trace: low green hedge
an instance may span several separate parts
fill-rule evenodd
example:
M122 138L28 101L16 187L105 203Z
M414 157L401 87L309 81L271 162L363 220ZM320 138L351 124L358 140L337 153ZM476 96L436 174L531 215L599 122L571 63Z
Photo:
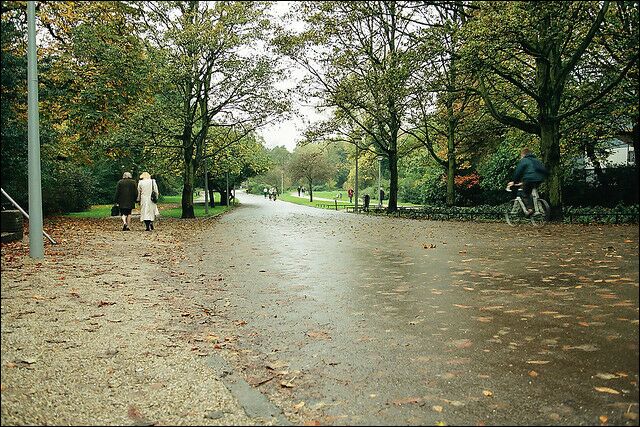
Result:
M563 208L563 223L591 224L639 224L640 210L639 205L620 205L613 208L599 207L576 207L568 206ZM459 220L490 221L503 220L505 212L511 207L511 202L500 205L480 205L472 207L427 206L423 206L423 214L420 214L420 209L412 215L412 211L402 211L401 216L406 217L424 217L434 220ZM428 214L424 215L425 210Z
M568 223L590 224L590 223L613 224L636 224L639 222L640 210L640 205L619 205L613 208L601 207L573 207L569 206L564 208L563 213L563 222Z

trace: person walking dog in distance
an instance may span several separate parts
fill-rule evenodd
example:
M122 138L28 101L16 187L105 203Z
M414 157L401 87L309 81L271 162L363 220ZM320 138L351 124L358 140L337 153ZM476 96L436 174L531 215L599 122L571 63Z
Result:
M130 231L131 219L131 214L136 202L137 196L137 188L135 180L132 179L132 174L129 172L124 172L121 180L119 180L116 187L115 202L118 206L123 223L122 231Z
M155 192L156 202L159 194L156 182L152 180L150 174L144 171L140 176L140 180L137 187L138 191L137 195L140 206L140 220L145 223L146 231L150 231L154 230L154 221L159 212L157 205L152 199L152 193Z

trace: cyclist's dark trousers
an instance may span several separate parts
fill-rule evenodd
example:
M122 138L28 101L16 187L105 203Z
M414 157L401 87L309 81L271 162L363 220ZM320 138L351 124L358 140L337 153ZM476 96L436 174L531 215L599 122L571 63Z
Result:
M524 182L522 187L523 195L522 197L526 207L529 209L534 209L533 204L533 202L531 194L533 189L538 187L540 183L541 182Z

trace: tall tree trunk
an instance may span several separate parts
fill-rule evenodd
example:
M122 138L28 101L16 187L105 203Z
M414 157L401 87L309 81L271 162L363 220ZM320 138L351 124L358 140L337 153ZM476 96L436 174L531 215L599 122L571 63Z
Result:
M313 202L313 189L312 180L310 179L308 179L309 191L310 198L310 202Z
M455 181L454 181L456 172L455 155L455 125L453 117L453 109L448 105L449 122L448 125L447 143L448 147L447 154L448 171L447 178L447 189L446 202L448 206L455 206Z
M542 154L542 160L549 172L547 183L549 195L549 201L551 208L551 220L562 220L562 174L560 162L559 125L557 122L541 122L541 129L540 145Z
M638 178L640 175L639 170L640 172L640 167L638 163L638 155L640 147L640 125L637 121L633 127L632 133L634 152L634 160L636 176L636 182L638 182ZM638 203L640 194L640 186L636 186L635 203Z
M227 196L226 189L222 190L219 190L220 196L220 206L226 206L227 202Z
M398 158L397 151L390 151L388 156L389 160L390 183L389 184L389 200L387 210L388 213L396 212L398 204Z
M213 180L210 180L208 187L209 187L209 206L211 207L215 207L215 201L214 197L215 193L215 189L213 185Z
M194 206L193 201L193 196L195 173L193 162L185 157L185 161L183 175L184 184L183 182L182 201L181 203L182 207L182 213L181 218L195 218Z

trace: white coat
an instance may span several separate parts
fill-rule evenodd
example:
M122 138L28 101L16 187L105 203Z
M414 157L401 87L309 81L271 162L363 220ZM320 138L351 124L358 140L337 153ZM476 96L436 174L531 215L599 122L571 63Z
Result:
M138 200L140 204L140 221L150 220L154 221L159 212L157 205L151 201L151 195L152 189L159 195L158 188L155 180L149 179L143 179L138 182Z

